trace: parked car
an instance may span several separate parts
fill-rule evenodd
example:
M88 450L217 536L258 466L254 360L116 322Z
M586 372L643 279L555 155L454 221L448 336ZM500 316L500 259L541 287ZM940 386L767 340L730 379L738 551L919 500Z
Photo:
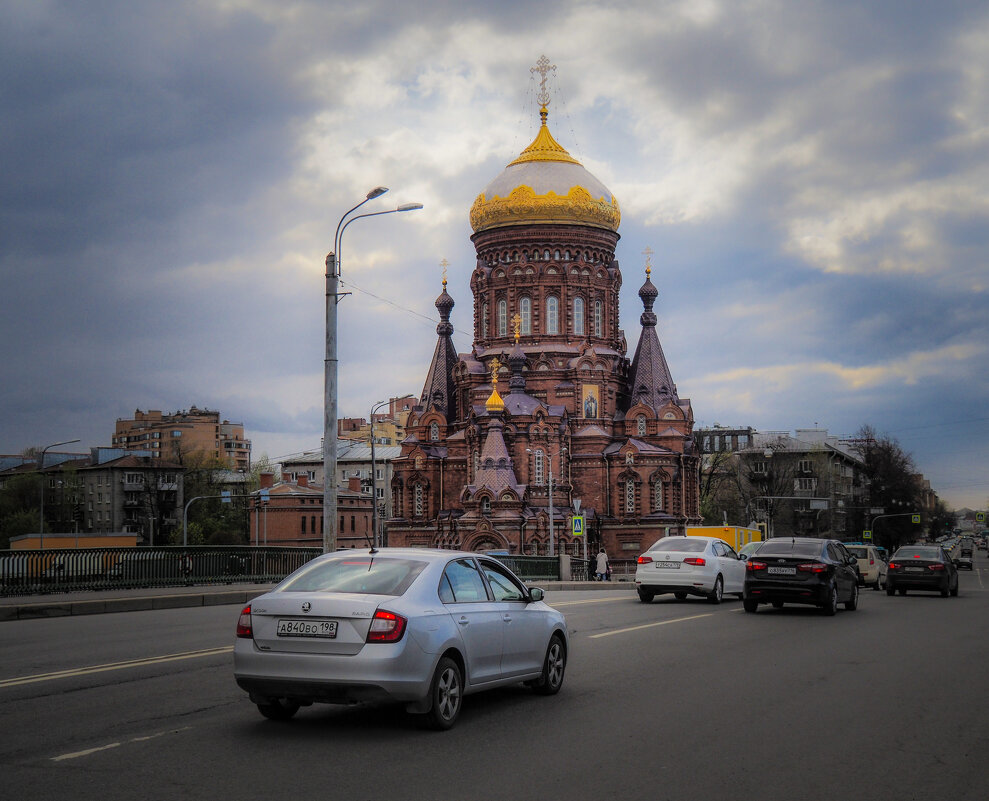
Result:
M660 539L637 559L635 581L639 599L644 603L650 603L657 594L671 593L680 601L691 595L704 597L713 603L720 603L724 594L733 594L741 597L745 572L744 565L732 547L719 538L702 536L673 536Z
M891 558L887 575L886 590L889 596L897 592L905 596L908 590L918 590L939 591L942 596L958 596L958 573L955 565L942 547L935 545L927 546L907 546L899 548Z
M857 561L839 541L813 538L775 538L765 541L761 548L745 564L745 572L743 605L746 612L755 613L761 603L770 603L776 609L787 603L810 604L818 606L828 615L835 615L839 603L844 603L845 610L854 611L857 607L859 593Z
M558 693L563 683L569 647L568 632L563 615L545 603L543 590L528 587L499 561L479 554L442 550L386 548L326 554L309 562L242 610L237 626L234 653L234 677L267 719L290 719L300 707L316 702L345 703L368 701L401 701L433 728L448 729L457 721L464 695L522 681L544 696Z
M868 586L877 591L882 589L885 584L887 569L887 564L874 546L862 545L846 545L846 549L857 559L860 586Z

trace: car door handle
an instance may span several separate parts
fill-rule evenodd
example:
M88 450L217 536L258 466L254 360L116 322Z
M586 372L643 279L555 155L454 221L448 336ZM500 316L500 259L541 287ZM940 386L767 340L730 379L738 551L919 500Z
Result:
M466 616L462 616L459 620L458 623L463 626L469 625L470 620Z
M509 614L505 614L504 616L503 614L503 621L507 623L508 623L512 622L512 618Z

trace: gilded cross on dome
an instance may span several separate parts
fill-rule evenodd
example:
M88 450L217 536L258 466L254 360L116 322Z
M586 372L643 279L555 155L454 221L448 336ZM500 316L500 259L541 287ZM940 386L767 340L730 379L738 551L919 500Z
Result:
M498 375L501 365L500 360L496 357L492 360L491 367L491 377L493 390L496 390L497 386L498 379Z
M520 342L519 341L521 328L521 316L517 311L512 318L512 322L514 330L514 334L516 343Z
M551 98L547 90L547 74L551 71L555 73L557 66L551 64L548 58L543 54L538 60L535 67L530 68L530 73L534 73L538 72L541 76L540 87L540 91L536 98L544 111L550 102Z
M440 265L443 269L442 276L442 281L444 289L446 288L447 284L447 268L449 265L448 261L445 258L441 260Z
M642 254L646 256L646 263L645 268L646 274L648 277L651 273L651 256L654 255L654 252L648 245L643 252L642 250Z

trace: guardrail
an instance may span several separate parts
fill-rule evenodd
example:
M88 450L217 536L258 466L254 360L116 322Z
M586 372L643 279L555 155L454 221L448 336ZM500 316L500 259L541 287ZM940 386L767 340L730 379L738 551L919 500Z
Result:
M232 546L212 547L206 546L170 547L111 548L10 551L0 553L0 596L127 588L144 588L241 582L272 583L280 580L322 552L319 548Z
M272 546L164 546L160 547L70 549L52 549L0 552L0 597L67 592L233 583L275 583L320 554L322 549ZM520 556L490 554L527 582L567 580L582 581L590 579L588 560L566 557L569 575L561 576L562 557Z

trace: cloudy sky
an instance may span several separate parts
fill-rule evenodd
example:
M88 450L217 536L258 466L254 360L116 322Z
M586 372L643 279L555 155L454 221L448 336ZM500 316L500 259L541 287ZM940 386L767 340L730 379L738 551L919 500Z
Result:
M256 455L283 456L321 443L324 329L323 262L340 216L376 185L391 187L367 212L420 201L424 210L359 221L347 230L342 252L346 297L340 305L340 415L366 417L374 401L421 390L435 342L435 301L447 258L458 349L470 350L472 248L467 210L480 190L533 139L538 123L532 67L544 52L556 66L549 122L556 139L613 191L621 205L622 322L632 349L637 338L645 248L652 248L660 336L681 396L691 398L698 423L789 430L817 427L851 436L865 423L898 439L949 505L984 508L989 494L989 7L985 2L744 0L496 2L345 2L274 0L4 0L0 5L0 331L0 454L78 437L83 447L109 443L115 420L139 410L208 407L245 426Z

